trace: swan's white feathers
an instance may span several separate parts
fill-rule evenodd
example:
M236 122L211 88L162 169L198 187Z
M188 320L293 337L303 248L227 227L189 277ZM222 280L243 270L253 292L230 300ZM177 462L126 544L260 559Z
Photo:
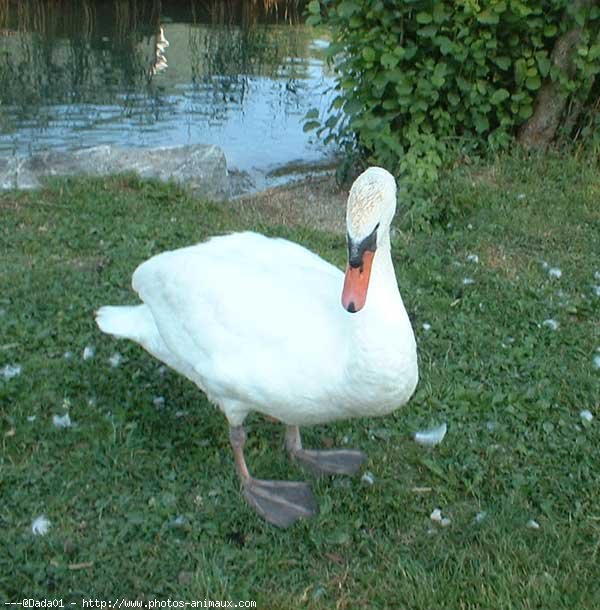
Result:
M360 239L370 234L379 221L388 226L391 221L395 210L396 186L393 176L383 168L375 167L370 167L355 180L350 190L347 207L347 227L349 235L353 238Z
M290 424L318 424L345 417L383 415L403 405L411 397L418 379L416 347L410 322L398 291L390 252L389 227L397 203L394 177L381 168L370 168L358 178L351 190L348 206L348 233L365 237L380 222L366 305L357 313L349 313L341 306L343 272L306 249L289 241L246 232L213 238L201 244L159 254L139 266L133 276L133 286L144 303L135 307L102 307L97 313L97 321L102 331L139 342L149 352L194 382L223 410L232 426L240 426L249 411L258 411Z
M343 275L341 271L299 245L247 232L213 238L205 243L157 255L138 267L133 276L133 286L152 314L155 326L169 352L189 355L194 373L174 367L201 386L216 403L244 414L253 408L265 412L281 410L282 397L293 402L297 388L303 387L305 409L316 410L342 372L335 365L340 356L333 348L343 348L336 339L342 330L331 325L329 311L339 309ZM329 379L323 379L323 362L328 362ZM296 405L304 401L296 395Z

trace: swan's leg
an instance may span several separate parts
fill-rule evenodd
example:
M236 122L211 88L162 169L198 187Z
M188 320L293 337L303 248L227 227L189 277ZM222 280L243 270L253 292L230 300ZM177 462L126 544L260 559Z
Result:
M346 474L351 475L356 473L367 456L362 451L350 449L316 450L306 450L302 448L301 436L298 426L287 426L285 443L286 447L292 458L298 460L305 466L313 470L323 474Z
M317 514L318 510L313 494L308 484L302 482L262 480L253 478L249 472L245 460L243 450L246 439L246 434L243 426L232 426L229 433L235 459L236 469L242 485L244 497L259 515L274 525L284 528L290 526L299 518L308 518Z

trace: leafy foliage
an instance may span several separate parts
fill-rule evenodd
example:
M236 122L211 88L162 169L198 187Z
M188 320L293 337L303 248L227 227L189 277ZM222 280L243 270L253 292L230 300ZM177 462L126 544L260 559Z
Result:
M309 23L329 25L334 33L329 53L338 75L337 84L338 93L323 123L314 112L307 117L306 128L318 128L320 133L361 154L368 162L381 164L397 174L406 173L413 200L418 201L438 179L440 170L452 150L461 149L467 153L487 146L493 151L509 148L519 126L532 115L536 94L545 79L558 80L571 95L585 105L593 98L592 83L600 68L600 44L597 38L600 10L596 5L590 10L576 9L566 0L462 0L457 2L412 0L312 0L308 5ZM573 78L561 73L551 61L551 52L558 37L576 24L583 29Z

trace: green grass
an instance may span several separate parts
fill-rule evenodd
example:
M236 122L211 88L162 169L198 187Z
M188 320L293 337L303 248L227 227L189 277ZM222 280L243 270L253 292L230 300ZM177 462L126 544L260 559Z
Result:
M416 329L422 377L416 395L406 407L388 418L358 420L305 430L305 445L315 446L349 437L351 445L367 450L374 484L343 478L313 479L288 462L282 449L282 428L253 415L249 420L248 463L258 477L310 479L322 512L317 518L282 532L260 521L240 497L224 419L189 382L160 366L138 346L102 335L93 323L93 311L101 304L134 302L129 283L134 266L154 253L232 230L252 228L299 241L342 267L345 260L344 237L320 232L314 227L242 226L229 207L199 202L172 186L141 182L134 178L58 181L39 192L0 195L0 365L21 364L21 375L0 381L0 600L53 597L80 603L82 599L256 599L259 608L540 609L590 609L600 607L600 372L592 362L600 347L600 298L593 293L600 270L600 175L595 167L573 160L512 158L486 168L458 169L446 179L447 202L458 210L449 225L426 232L398 232L393 243L399 284ZM442 444L432 450L418 445L410 437L417 429L447 421L448 433ZM31 519L44 513L53 525L44 538L31 535ZM63 431L52 426L52 416L68 409L75 427ZM453 521L442 529L428 518L436 506ZM541 261L562 270L561 278L551 278ZM95 358L83 361L82 352L86 345L96 346ZM111 367L107 359L117 351L123 356L119 367ZM583 408L596 415L590 424L579 418ZM541 323L550 317L560 324L555 332ZM539 530L526 527L531 518L540 524ZM478 254L479 263L466 261L469 254ZM153 403L162 395L164 408Z

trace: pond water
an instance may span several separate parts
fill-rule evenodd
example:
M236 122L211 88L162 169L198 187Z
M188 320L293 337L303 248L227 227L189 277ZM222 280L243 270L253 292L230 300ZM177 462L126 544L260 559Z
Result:
M106 1L66 0L0 0L0 155L29 154L50 149L63 150L106 144L134 147L195 144L216 144L224 150L229 167L244 171L255 177L285 164L322 161L329 153L312 133L303 132L303 115L314 106L322 110L331 103L333 78L325 62L326 33L302 24L303 1L198 1L174 2L123 0Z

